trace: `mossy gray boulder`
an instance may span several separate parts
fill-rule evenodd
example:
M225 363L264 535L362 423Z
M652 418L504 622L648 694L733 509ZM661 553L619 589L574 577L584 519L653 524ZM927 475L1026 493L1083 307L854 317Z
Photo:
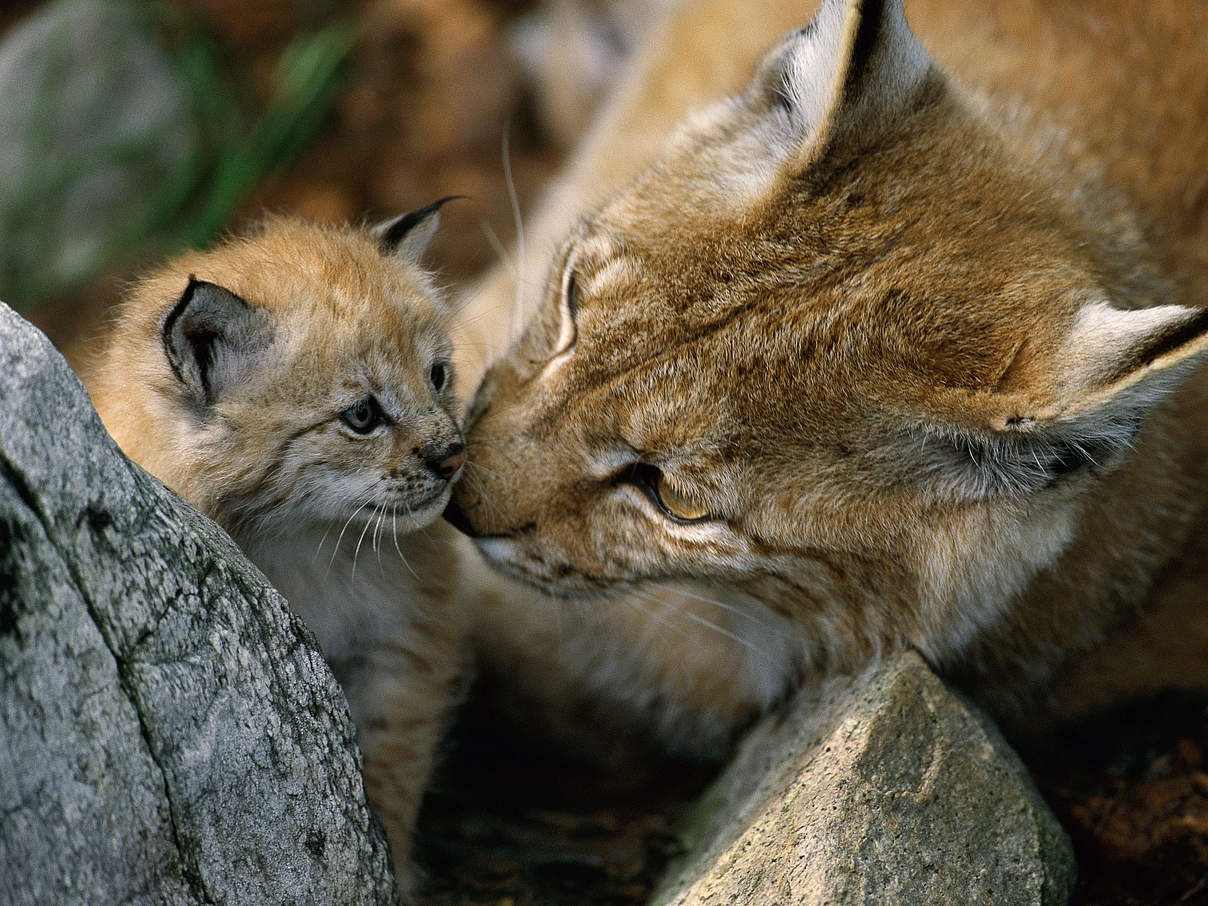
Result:
M852 677L840 677L763 720L745 739L737 755L682 828L691 851L670 869L653 901L661 906L898 904L902 906L1052 906L1068 902L1075 876L1072 846L1017 758L987 718L944 685L915 653L904 653Z
M345 700L308 631L224 533L127 460L104 431L82 386L44 336L0 303L0 903L9 904L383 904L398 903L385 836L367 808L354 733Z

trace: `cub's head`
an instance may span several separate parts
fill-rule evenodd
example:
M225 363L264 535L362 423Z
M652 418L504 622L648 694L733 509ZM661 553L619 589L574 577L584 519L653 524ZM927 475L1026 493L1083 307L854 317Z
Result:
M226 527L289 530L303 523L383 518L399 532L423 526L442 512L465 458L458 403L454 397L447 307L417 260L437 222L438 203L370 230L318 226L294 219L270 219L253 234L180 259L137 286L115 331L98 406L110 431L132 457Z
M1205 343L1208 315L1169 302L1139 264L1128 221L1111 211L1092 211L983 122L948 83L907 28L900 2L829 0L811 26L789 36L768 55L746 91L691 120L673 137L661 160L577 225L554 260L544 304L510 353L489 372L470 413L474 480L460 484L450 514L496 566L556 594L579 594L650 579L705 577L732 583L784 610L835 613L832 623L869 624L895 612L895 632L948 644L988 621L1034 571L1052 562L1069 541L1079 503L1125 454L1150 407L1174 388Z

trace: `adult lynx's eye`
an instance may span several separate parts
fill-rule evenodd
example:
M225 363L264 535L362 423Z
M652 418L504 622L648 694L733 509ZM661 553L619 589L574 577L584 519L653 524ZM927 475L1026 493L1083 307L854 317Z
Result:
M378 426L383 420L383 415L379 405L373 397L369 396L363 399L355 405L343 411L340 417L354 432L361 434L368 434Z
M677 488L667 477L660 472L659 479L656 489L664 508L676 518L687 522L703 520L709 517L709 511L705 506Z
M644 463L639 463L632 468L630 480L645 490L657 506L668 516L677 521L686 523L703 521L713 518L707 506L694 498L691 494L679 487L658 468Z

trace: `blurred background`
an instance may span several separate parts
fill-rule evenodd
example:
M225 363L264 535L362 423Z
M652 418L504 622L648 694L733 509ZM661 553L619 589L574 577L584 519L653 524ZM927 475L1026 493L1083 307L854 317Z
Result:
M125 280L147 264L191 246L201 246L269 210L289 211L323 221L375 221L412 209L446 194L464 194L470 199L448 208L429 261L451 282L463 282L493 263L516 233L503 158L505 139L516 194L525 211L588 119L638 32L662 4L654 0L583 2L505 0L56 0L46 3L18 2L0 5L0 297L44 329L73 362L92 339Z

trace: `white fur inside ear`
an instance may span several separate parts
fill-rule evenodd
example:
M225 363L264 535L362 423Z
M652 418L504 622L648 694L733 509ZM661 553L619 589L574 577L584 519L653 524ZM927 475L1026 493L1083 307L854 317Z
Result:
M1104 301L1093 301L1083 306L1076 318L1070 334L1069 345L1078 362L1090 372L1097 370L1110 371L1136 348L1145 345L1151 338L1192 319L1200 313L1196 310L1176 305L1166 305L1134 310L1117 309Z
M810 26L791 37L787 49L780 90L799 129L810 129L822 120L833 104L837 85L836 72L844 40L845 2L825 2Z
M465 196L446 196L422 208L407 213L378 225L371 230L371 234L378 240L384 253L392 253L413 264L417 264L435 234L440 222L439 208L447 202Z
M797 129L814 131L825 124L827 135L855 131L868 122L889 118L907 104L931 68L930 58L908 27L901 0L826 0L811 26L790 39L783 71L783 94L795 116Z
M411 229L397 246L396 253L401 257L413 263L418 263L435 235L440 223L440 216L439 212L434 211Z
M984 430L928 429L920 446L924 454L922 472L934 476L959 497L978 499L1001 494L1018 497L1035 493L1076 472L1113 467L1133 443L1151 409L1178 389L1194 365L1208 355L1208 312L1174 305L1135 310L1116 309L1100 299L1082 305L1061 348L1054 351L1039 392L1052 400L1039 408L1000 408L987 414ZM1020 405L1007 400L1001 407Z

